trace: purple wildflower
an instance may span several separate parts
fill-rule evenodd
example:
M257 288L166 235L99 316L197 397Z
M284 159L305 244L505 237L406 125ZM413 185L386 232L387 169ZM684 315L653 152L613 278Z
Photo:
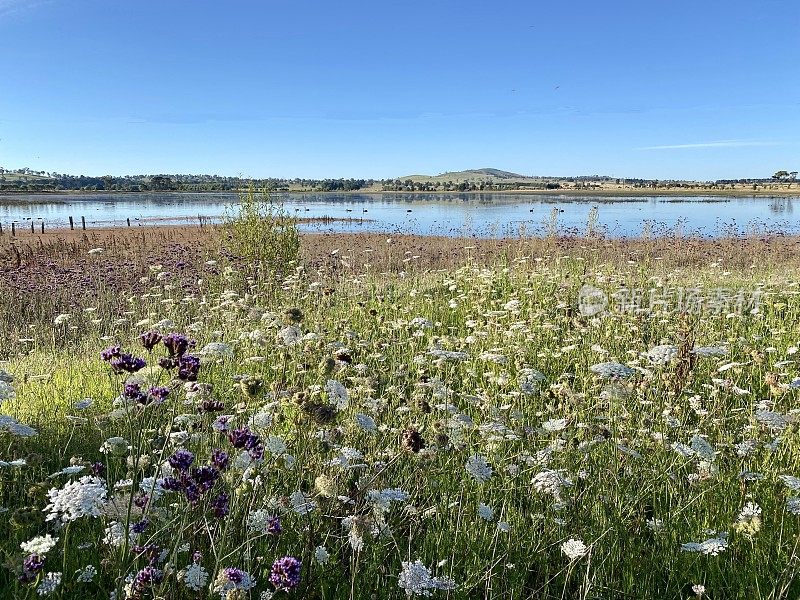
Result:
M207 399L201 402L198 410L202 413L218 412L224 409L224 404L222 401L213 399Z
M144 348L150 351L161 341L162 337L160 333L156 331L149 331L140 335L139 339Z
M218 518L223 518L228 515L230 511L229 504L229 498L228 494L224 492L220 494L213 500L211 505L215 516Z
M147 519L143 519L138 522L131 525L131 530L133 533L140 534L144 532L146 528L150 525L150 521Z
M287 591L292 589L300 583L301 575L301 562L295 558L290 556L286 556L275 561L272 566L269 581L274 585L277 590L282 590Z
M196 381L200 366L200 360L198 357L191 355L183 355L178 360L178 377L183 380L188 381Z
M170 370L174 368L178 365L177 359L169 357L163 357L159 359L158 363L160 367L166 370Z
M104 475L105 469L105 465L100 462L96 462L91 464L90 469L93 475L100 476Z
M100 356L101 360L108 362L113 358L120 356L121 352L120 346L111 346L101 351Z
M164 402L168 396L170 392L169 388L163 387L153 387L148 390L147 395L148 399L153 402L159 404Z
M140 370L146 366L146 361L143 359L126 353L113 357L110 361L111 366L116 373L127 372L134 373Z
M190 339L184 335L177 333L171 333L163 338L163 342L169 352L170 356L176 357L180 357L184 355L188 349L192 348L196 345L196 341Z
M279 516L272 516L267 519L266 532L269 535L279 535L282 531L281 521Z
M244 572L240 569L236 568L224 568L223 573L224 577L234 584L240 584L244 581L250 577Z
M133 580L131 587L133 593L132 598L141 598L141 593L159 583L163 580L164 572L151 565L149 565L138 571Z
M224 471L228 467L230 462L230 458L228 453L220 449L213 449L211 455L211 464L219 471Z
M178 449L168 460L169 464L174 468L183 471L187 471L194 461L194 456L190 451L183 449Z
M29 583L36 579L37 575L43 569L44 561L44 557L37 554L31 554L23 560L23 571L18 580L23 583Z
M202 466L198 468L192 468L191 472L191 476L195 483L199 486L200 490L204 492L210 490L219 477L221 472L210 466Z

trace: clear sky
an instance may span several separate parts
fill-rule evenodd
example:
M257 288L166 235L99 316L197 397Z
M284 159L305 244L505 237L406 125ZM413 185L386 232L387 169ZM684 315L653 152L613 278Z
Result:
M261 1L215 0L0 0L0 166L77 174L208 173L254 177L387 177L489 166L531 175L606 174L621 177L708 179L769 176L777 170L800 170L800 5L797 0L424 0L265 0Z

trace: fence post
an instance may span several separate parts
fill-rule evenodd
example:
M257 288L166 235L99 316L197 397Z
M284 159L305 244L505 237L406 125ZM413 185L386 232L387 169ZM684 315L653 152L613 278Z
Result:
M42 219L41 224L41 233L44 234L44 222Z
M73 217L71 216L69 216L69 222L71 231L72 230L74 230L74 226Z
M35 233L34 227L34 223L32 219L30 224L31 226L31 233Z
M11 227L11 235L14 236L15 236L15 224L12 220Z
M130 218L128 218L126 219L127 223L128 228L129 227L131 226L130 222Z
M4 234L3 233L2 223L0 221L0 235Z
M82 229L84 230L86 229L85 216L81 216L82 225Z

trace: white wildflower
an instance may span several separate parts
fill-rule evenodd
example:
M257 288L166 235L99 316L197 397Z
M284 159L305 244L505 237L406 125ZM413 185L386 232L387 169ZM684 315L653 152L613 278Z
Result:
M314 502L307 496L303 492L298 490L292 493L289 498L290 503L293 511L300 515L305 515L313 511L316 507L316 503Z
M329 560L330 556L327 550L324 546L319 546L315 548L314 554L314 558L317 563L321 565L325 565Z
M20 546L22 550L29 554L36 554L43 556L56 545L59 538L53 538L49 533L44 536L38 536L33 538L27 542L23 542Z
M649 350L645 355L652 364L659 365L665 365L672 361L678 355L678 347L671 345L659 345Z
M302 330L299 327L292 325L282 328L277 334L277 340L283 345L287 347L292 347L302 342L303 336Z
M0 415L0 432L5 431L17 437L32 437L37 435L37 431L30 426L20 423L15 419L9 416L4 415Z
M209 574L203 567L196 563L187 566L178 573L178 579L183 582L186 587L197 592L201 591L206 585L209 579Z
M571 561L577 560L587 554L588 548L582 540L570 538L560 546L562 551Z
M479 503L477 511L478 516L482 519L486 521L492 521L494 517L494 510L489 506L483 503Z
M631 377L635 372L635 370L627 366L620 363L610 362L603 362L591 366L589 370L603 378L610 379L622 379Z
M445 578L433 577L430 571L419 559L413 562L402 562L402 570L398 578L398 586L405 591L406 595L410 597L415 595L430 596L432 590L451 590L455 589L455 582L449 578Z
M37 594L40 596L45 596L53 593L60 584L62 579L62 573L58 572L49 572L43 577L36 590Z
M325 386L325 391L327 392L329 401L336 406L337 410L343 410L347 408L349 401L349 394L347 390L340 382L333 380L328 380Z
M104 481L97 477L85 476L76 481L67 482L62 489L52 488L48 492L50 502L43 511L50 511L45 520L52 520L59 518L64 522L74 521L84 516L99 517L102 513L102 508L106 501L107 491Z
M466 463L465 467L468 473L479 482L483 483L487 481L492 477L493 471L492 467L490 466L485 457L476 454L469 457Z
M717 556L728 548L727 534L722 532L718 535L700 542L693 542L682 544L681 549L688 552L696 552L708 555Z
M87 583L92 582L97 574L97 569L91 563L81 570L76 571L76 578L78 582Z

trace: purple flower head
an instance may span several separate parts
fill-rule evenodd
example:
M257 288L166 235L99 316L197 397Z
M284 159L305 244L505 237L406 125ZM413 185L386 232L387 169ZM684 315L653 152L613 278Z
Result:
M177 359L169 357L163 357L159 359L158 363L160 367L166 370L170 370L174 368L178 365Z
M161 341L162 337L160 333L156 331L149 331L140 335L139 339L144 348L150 351Z
M250 577L245 572L240 569L236 568L224 568L223 573L224 577L229 581L235 584L240 584L244 581Z
M101 351L100 356L101 360L108 362L113 358L120 356L121 352L120 346L111 346Z
M148 400L157 404L163 403L169 395L170 391L167 387L153 387L148 390L147 394Z
M214 467L219 471L224 471L228 467L230 462L230 458L228 453L220 449L213 449L211 455L211 462Z
M141 391L140 385L137 383L126 383L124 386L123 397L129 400L134 401L141 404L147 404L147 395Z
M216 517L221 519L228 515L230 511L229 506L229 495L224 492L220 494L213 500L211 505L215 516Z
M183 471L187 471L194 461L194 456L190 451L183 449L178 449L168 460L169 464L174 468Z
M282 531L281 521L279 516L272 516L267 519L266 532L269 535L279 535Z
M220 472L212 466L202 466L200 467L191 469L191 478L199 488L203 492L209 491L220 476Z
M164 490L169 491L179 491L183 489L183 483L178 479L172 476L166 476L161 482L161 486Z
M149 495L145 494L139 494L134 497L133 501L134 505L138 507L138 508L142 508L146 507L150 499Z
M127 372L134 373L140 370L146 366L146 361L143 359L126 353L113 357L110 361L111 367L118 373Z
M131 527L131 531L134 533L139 534L143 533L150 524L150 521L147 519L142 519L140 522L134 523Z
M241 449L252 447L254 436L257 440L258 436L254 435L247 426L232 430L228 435L229 440L234 448Z
M176 357L180 357L184 355L188 349L193 348L196 344L195 340L191 340L183 334L175 333L171 333L163 338L163 342L169 352L170 356Z
M200 366L200 360L198 357L191 355L183 355L178 360L178 377L183 380L188 381L196 381L197 379Z
M192 562L196 564L200 563L202 559L202 553L199 551L194 551L192 554Z
M102 476L105 471L105 465L100 462L94 462L90 467L92 474L98 476Z
M274 585L277 590L282 590L287 591L292 589L300 583L301 575L301 562L295 558L290 556L286 556L275 561L272 566L269 581Z
M28 583L34 580L38 574L43 569L44 561L44 557L37 554L31 554L23 560L23 571L18 580L23 583Z
M145 557L151 566L157 563L159 558L162 554L162 550L156 543L150 543L143 545L135 545L131 548L133 552L140 557Z
M151 565L149 565L138 571L132 583L132 589L137 597L138 594L159 583L163 580L164 572Z

